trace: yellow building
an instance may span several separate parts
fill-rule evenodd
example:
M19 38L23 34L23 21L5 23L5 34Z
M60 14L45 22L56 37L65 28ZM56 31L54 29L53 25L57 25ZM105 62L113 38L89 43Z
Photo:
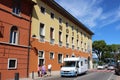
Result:
M93 32L91 31L80 22L68 12L53 0L33 0L38 4L34 6L32 21L31 38L31 45L30 58L29 71L30 75L33 71L36 72L37 72L37 67L39 63L40 65L44 64L47 66L50 62L52 65L52 69L53 71L57 71L60 70L60 66L61 66L63 62L63 58L66 57L76 56L77 57L84 57L88 58L89 68L92 68L92 38Z

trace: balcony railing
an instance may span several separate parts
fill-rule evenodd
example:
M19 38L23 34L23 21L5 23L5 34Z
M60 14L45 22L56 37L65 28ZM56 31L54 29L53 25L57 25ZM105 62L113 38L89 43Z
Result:
M66 48L69 48L69 43L66 43Z
M76 48L75 47L73 43L72 45L72 49Z
M50 39L50 44L54 44L54 39Z
M59 46L62 46L62 41L59 41Z
M40 35L40 41L43 42L45 41L45 36Z

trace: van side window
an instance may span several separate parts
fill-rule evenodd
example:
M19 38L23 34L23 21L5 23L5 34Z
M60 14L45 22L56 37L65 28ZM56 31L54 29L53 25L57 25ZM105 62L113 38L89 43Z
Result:
M81 61L81 66L83 66L83 61Z

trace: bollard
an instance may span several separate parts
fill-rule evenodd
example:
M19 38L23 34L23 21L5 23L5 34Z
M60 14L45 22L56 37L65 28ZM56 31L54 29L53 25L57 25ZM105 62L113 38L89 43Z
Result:
M32 71L32 79L34 79L34 71Z
M15 80L19 80L19 73L15 73Z

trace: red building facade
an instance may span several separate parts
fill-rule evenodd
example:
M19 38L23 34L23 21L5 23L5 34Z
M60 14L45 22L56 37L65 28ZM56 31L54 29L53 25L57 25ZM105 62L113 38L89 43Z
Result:
M30 40L29 41L30 36L31 18L32 9L33 5L32 0L0 0L0 80L14 79L15 74L18 73L19 73L19 77L22 78L28 77L29 56L29 52Z

